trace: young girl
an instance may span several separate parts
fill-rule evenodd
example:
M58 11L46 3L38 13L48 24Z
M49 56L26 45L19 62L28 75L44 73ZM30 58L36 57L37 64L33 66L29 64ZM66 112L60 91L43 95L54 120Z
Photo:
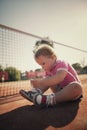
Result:
M41 45L36 51L34 54L35 61L44 69L46 73L46 77L39 79L35 79L31 80L31 84L32 84L34 88L30 91L27 92L23 90L20 90L20 94L24 97L30 101L31 101L36 105L42 105L51 106L56 104L57 103L68 101L74 101L80 98L81 98L82 94L82 86L77 74L73 67L69 64L61 60L57 59L57 57L52 47L45 45ZM44 95L44 93L49 87L52 91L52 94L46 95Z

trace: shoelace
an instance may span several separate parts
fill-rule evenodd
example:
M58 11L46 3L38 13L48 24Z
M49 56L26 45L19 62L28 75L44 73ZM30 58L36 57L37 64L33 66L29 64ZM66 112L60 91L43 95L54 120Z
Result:
M43 92L39 89L34 89L36 88L32 89L32 90L28 92L28 96L33 100L33 96L37 93L41 93L40 94Z

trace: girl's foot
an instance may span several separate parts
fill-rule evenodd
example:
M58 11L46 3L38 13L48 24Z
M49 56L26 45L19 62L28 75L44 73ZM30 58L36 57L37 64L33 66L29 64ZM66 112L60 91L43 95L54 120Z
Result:
M39 94L42 93L40 89L33 89L30 91L26 91L22 89L18 92L22 95L20 96L22 96L28 100L32 102L33 102L33 98L35 94Z

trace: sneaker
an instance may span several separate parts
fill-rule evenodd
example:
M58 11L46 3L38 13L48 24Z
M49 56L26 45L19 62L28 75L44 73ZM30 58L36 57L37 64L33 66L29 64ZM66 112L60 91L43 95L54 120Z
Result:
M44 106L48 106L46 107L50 106L54 106L52 105L56 104L55 99L55 95L54 94L48 95L44 95L37 93L33 96L33 101L35 105Z
M20 96L22 96L28 100L32 102L33 102L33 98L34 94L39 93L41 93L41 90L37 89L35 89L32 91L26 91L22 89L18 92L22 95Z
M45 95L39 94L38 93L34 95L33 99L33 103L37 106L46 106L46 102L47 98Z

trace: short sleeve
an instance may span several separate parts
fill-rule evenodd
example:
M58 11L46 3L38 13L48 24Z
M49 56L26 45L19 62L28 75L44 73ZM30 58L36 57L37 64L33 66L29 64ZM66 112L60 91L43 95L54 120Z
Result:
M58 61L56 65L56 69L55 67L56 71L63 70L67 71L68 69L68 63L67 63L64 61Z

